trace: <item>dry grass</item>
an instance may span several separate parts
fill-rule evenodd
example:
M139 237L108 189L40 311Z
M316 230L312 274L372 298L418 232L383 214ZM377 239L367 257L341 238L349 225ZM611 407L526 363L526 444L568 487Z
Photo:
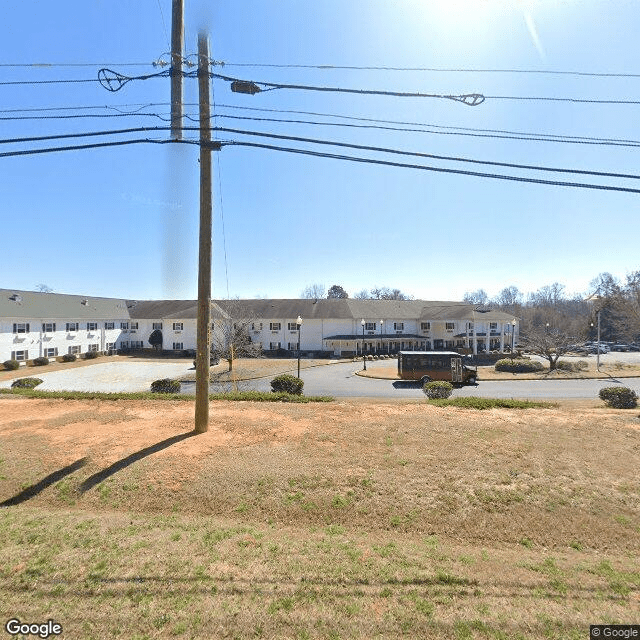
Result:
M433 407L424 403L346 402L312 406L211 403L211 431L191 436L193 406L186 402L30 400L12 397L0 399L0 499L21 503L0 510L0 593L6 613L28 620L56 618L73 638L398 638L585 638L590 622L638 620L640 609L640 480L640 422L635 411L596 409L577 402L567 409L471 410Z

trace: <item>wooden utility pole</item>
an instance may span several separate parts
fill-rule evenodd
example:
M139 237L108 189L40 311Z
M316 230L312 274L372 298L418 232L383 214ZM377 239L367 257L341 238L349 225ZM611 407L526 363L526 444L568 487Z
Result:
M211 329L211 266L212 244L212 158L210 125L209 50L208 38L205 32L199 32L198 37L198 73L200 120L200 214L197 336L195 425L196 434L208 431L209 413L210 361Z
M182 140L183 95L183 89L182 64L184 45L184 11L183 0L172 0L172 23L171 48L171 139L176 140Z

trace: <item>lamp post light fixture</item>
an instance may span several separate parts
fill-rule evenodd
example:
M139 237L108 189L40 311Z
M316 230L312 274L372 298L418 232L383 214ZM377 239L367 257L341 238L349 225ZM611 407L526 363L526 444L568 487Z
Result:
M297 370L297 377L300 378L300 372L301 340L301 331L302 319L300 315L296 319L297 328L298 332L298 347Z
M511 323L512 329L512 343L511 348L512 358L515 348L515 328L517 323L515 318L514 318Z
M365 345L365 320L363 319L361 320L362 330L362 344L363 366L363 370L367 371L366 370L366 366Z

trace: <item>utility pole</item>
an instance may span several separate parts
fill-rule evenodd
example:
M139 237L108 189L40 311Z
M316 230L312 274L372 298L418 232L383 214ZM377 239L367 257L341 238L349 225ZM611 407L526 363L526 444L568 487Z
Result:
M183 95L183 85L182 64L184 45L184 11L183 0L172 0L172 23L171 46L171 139L176 140L182 140Z
M195 433L203 433L208 431L209 413L210 361L211 327L211 269L212 247L212 159L210 121L209 58L208 38L206 32L199 32L198 37L198 73L200 120L200 214L197 335L196 378Z

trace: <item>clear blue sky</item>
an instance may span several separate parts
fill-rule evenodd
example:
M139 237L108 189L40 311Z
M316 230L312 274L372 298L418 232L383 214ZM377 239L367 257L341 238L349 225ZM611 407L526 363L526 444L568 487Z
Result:
M310 157L236 146L214 154L214 297L297 297L309 283L340 284L351 294L374 285L396 287L421 299L456 299L481 287L491 295L511 284L526 292L557 281L571 292L586 292L590 280L605 270L619 277L640 267L640 194L538 185ZM370 70L338 70L233 66L242 63L474 69L507 69L639 74L640 11L633 0L447 1L402 0L245 2L185 0L185 54L196 53L198 29L209 30L212 57L228 64L213 71L254 81L443 94L481 93L487 96L538 96L622 100L638 99L640 79L546 74ZM193 298L197 296L199 170L197 146L135 145L0 159L3 231L0 287L29 290L44 282L58 292L134 298ZM362 121L239 109L243 108L300 111L421 124L432 132L407 132L216 118L218 126L499 162L640 174L639 148L488 138L486 129L639 141L640 105L489 99L474 108L450 100L354 95L280 89L252 96L232 93L227 82L213 82L215 114L366 124ZM73 0L63 3L26 0L5 4L1 30L0 82L96 78L102 65L131 76L158 72L151 64L169 50L171 0ZM130 82L114 94L95 83L0 85L0 117L100 114L94 118L0 120L1 139L168 124L169 78ZM448 168L640 188L640 180L538 172L273 141L280 145ZM0 145L2 151L139 137L168 138L167 131L92 139ZM197 79L185 79L186 113L197 121ZM140 111L161 116L103 117L148 106ZM258 140L246 135L216 133L219 140ZM29 63L89 66L20 67ZM46 108L57 111L12 111Z

